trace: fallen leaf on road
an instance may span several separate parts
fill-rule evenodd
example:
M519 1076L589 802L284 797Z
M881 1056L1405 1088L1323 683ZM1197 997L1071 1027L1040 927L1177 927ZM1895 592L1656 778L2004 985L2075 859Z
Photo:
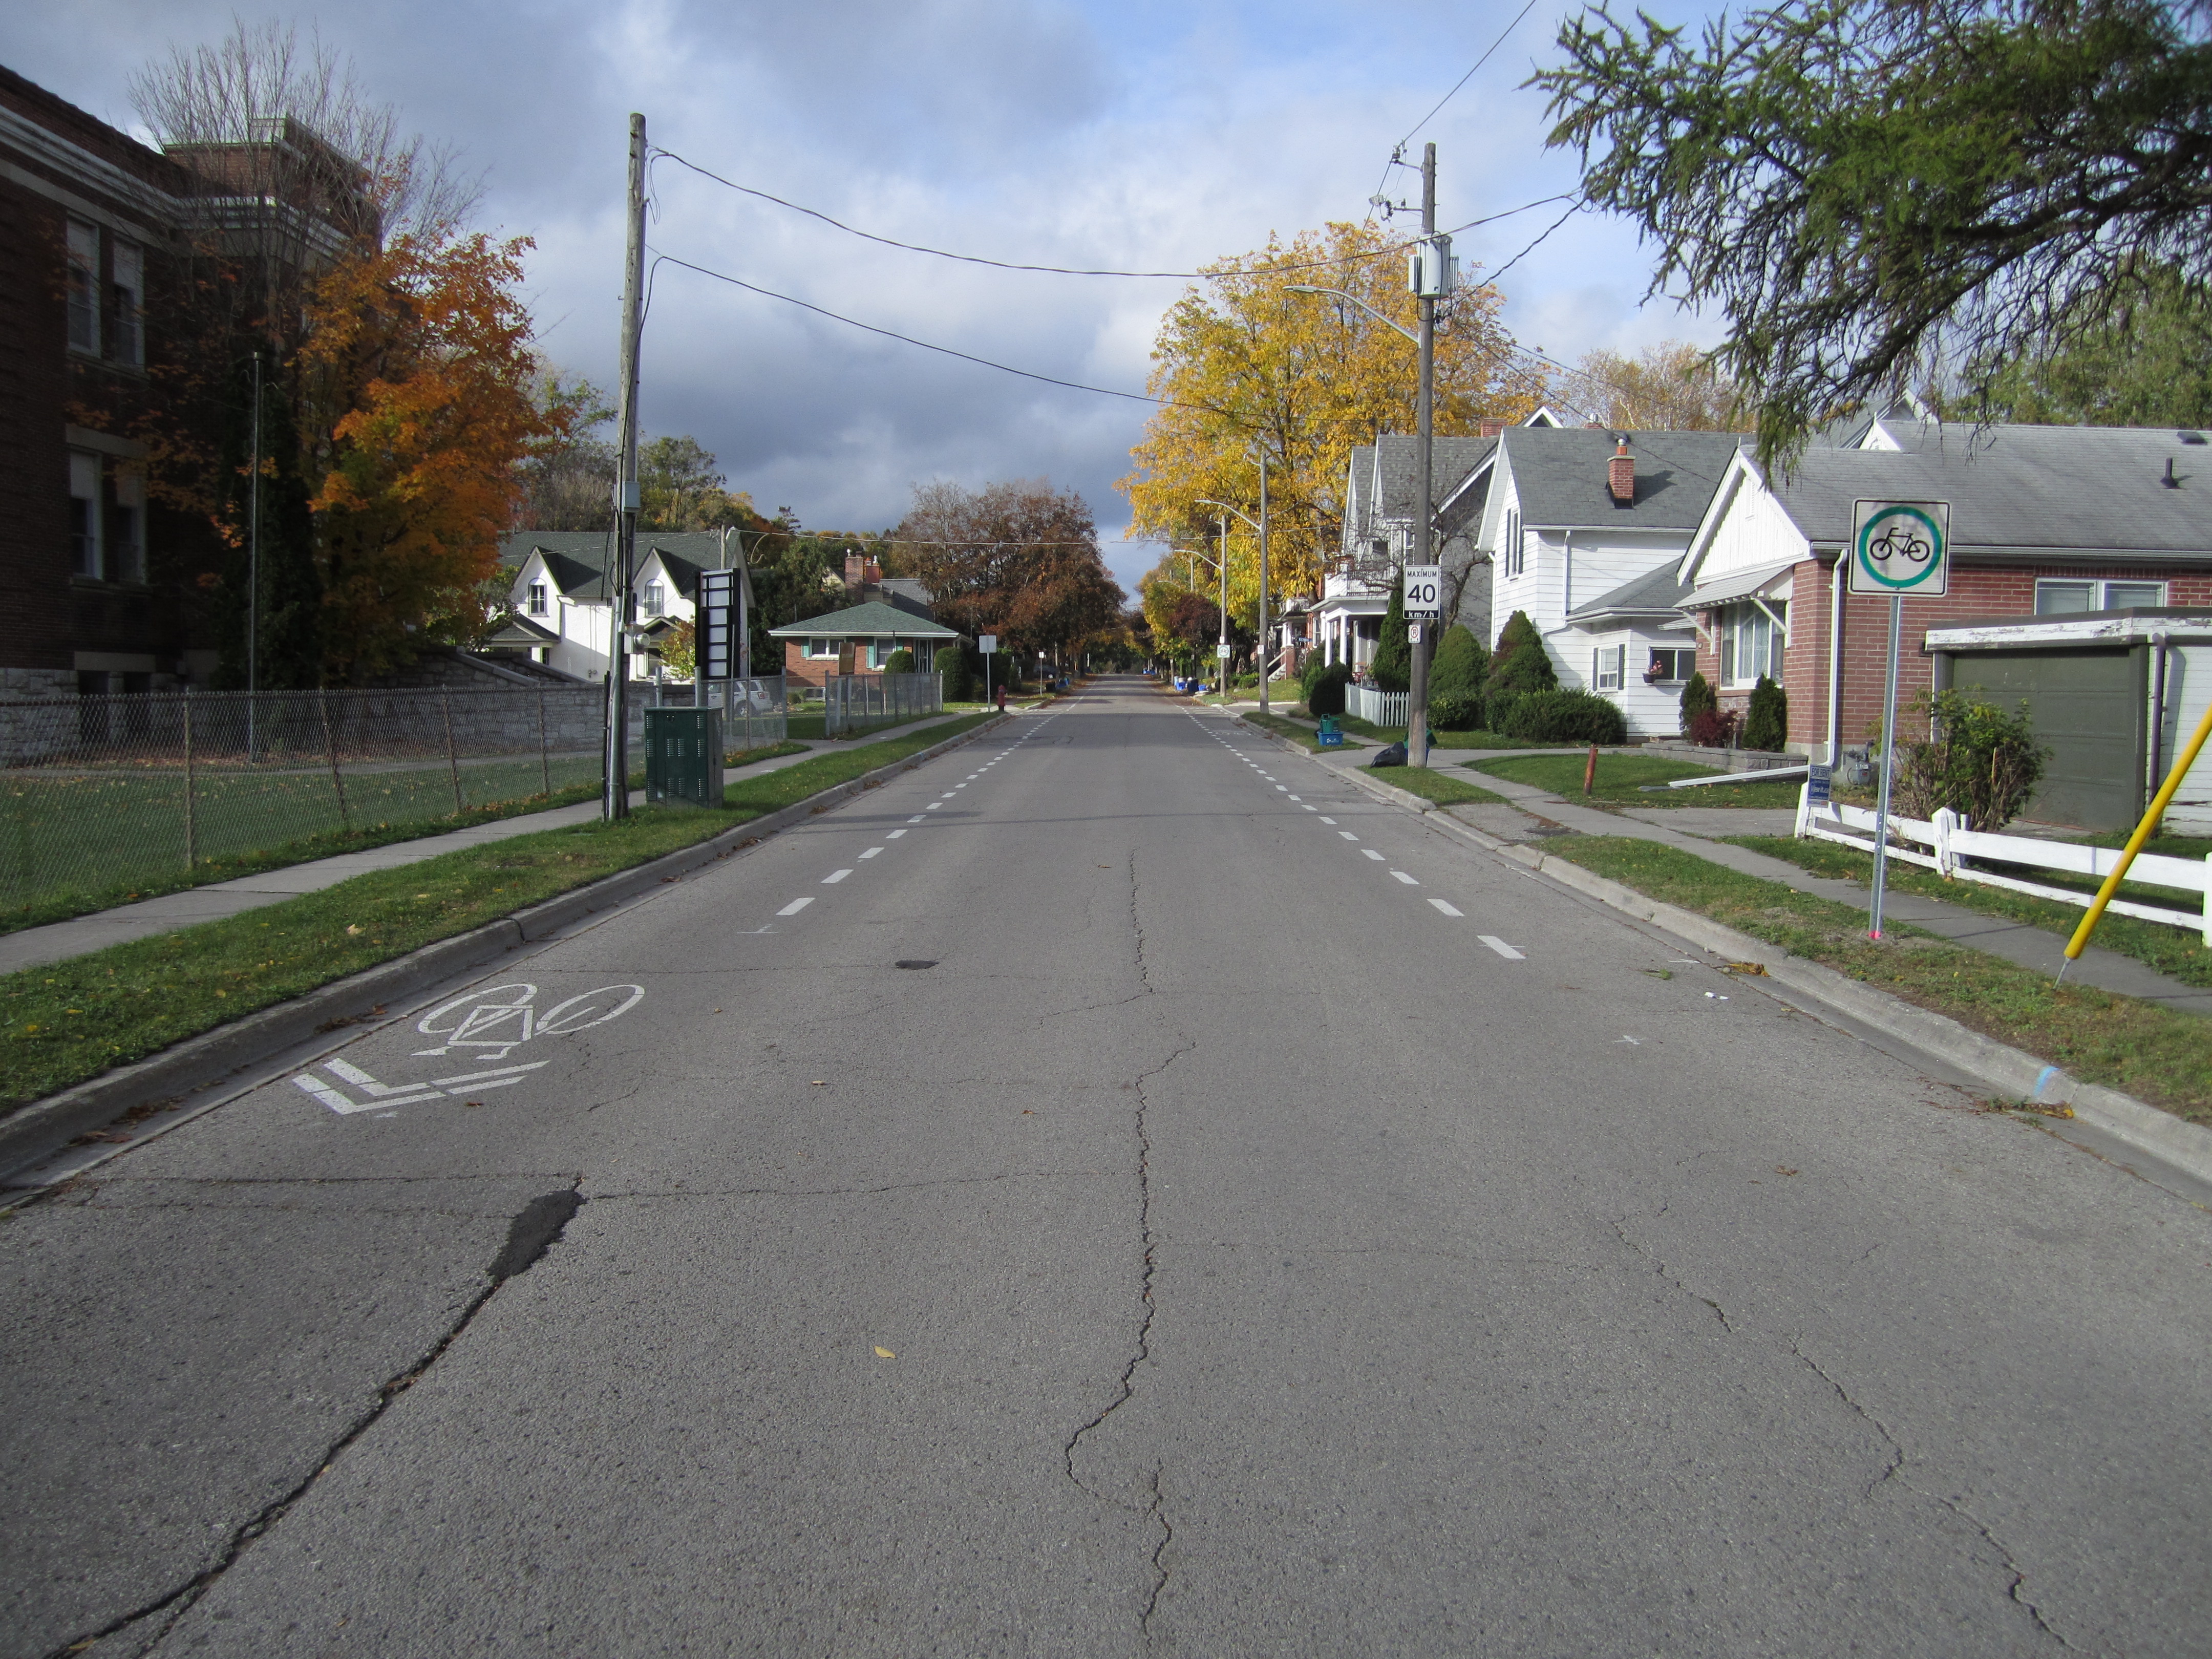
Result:
M1775 1166L1775 1173L1786 1176L1793 1176L1799 1174L1799 1170L1784 1166Z
M1763 964L1746 962L1735 962L1721 964L1721 971L1748 976L1767 976L1767 971Z
M875 1354L881 1358L890 1359L896 1357L893 1352L880 1346L877 1346L874 1350Z
M826 1080L819 1079L811 1081L810 1086L826 1086Z

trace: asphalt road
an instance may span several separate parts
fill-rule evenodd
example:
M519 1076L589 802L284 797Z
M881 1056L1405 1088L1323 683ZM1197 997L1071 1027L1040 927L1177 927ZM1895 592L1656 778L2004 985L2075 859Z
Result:
M3 1656L161 1654L2202 1654L2211 1643L2212 1214L2017 1121L1601 908L1369 798L1231 722L1123 682L1015 723L355 1041L334 1060L182 1126L0 1224Z

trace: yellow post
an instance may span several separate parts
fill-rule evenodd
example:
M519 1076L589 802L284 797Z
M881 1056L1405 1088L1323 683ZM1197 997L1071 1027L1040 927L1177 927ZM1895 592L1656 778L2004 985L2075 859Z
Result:
M2122 853L2113 870L2104 881L2086 915L2065 947L2064 957L2068 963L2079 958L2132 861L2161 818L2174 793L2212 733L2212 704L2209 706L2189 744L2177 758L2175 763ZM2063 963L2058 975L2063 979Z

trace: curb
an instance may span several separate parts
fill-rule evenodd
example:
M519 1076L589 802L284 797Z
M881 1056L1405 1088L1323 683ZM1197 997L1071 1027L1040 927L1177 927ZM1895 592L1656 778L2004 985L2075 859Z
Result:
M52 1156L70 1142L143 1108L159 1108L216 1087L288 1049L374 1018L388 1005L489 963L525 945L546 939L585 919L740 851L987 733L1011 717L1000 715L957 736L700 842L611 875L188 1039L16 1110L0 1121L0 1179ZM164 1114L163 1130L185 1121L184 1115Z
M1407 792L1359 776L1355 769L1328 768L1377 797L1417 803L1426 821L1612 908L1732 961L1758 963L1770 979L1878 1030L2029 1106L2064 1105L2080 1121L2199 1180L2212 1182L2212 1132L2112 1089L2083 1082L2033 1055L1814 962L1796 957L1705 917L1648 896L1555 855L1492 838ZM1298 752L1293 745L1263 731L1261 734Z

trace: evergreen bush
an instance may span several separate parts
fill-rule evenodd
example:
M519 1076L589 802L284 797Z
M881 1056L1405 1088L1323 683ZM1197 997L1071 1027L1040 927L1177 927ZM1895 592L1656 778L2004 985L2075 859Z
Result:
M1558 684L1556 672L1537 629L1525 611L1515 611L1504 626L1491 660L1485 687L1487 691L1535 692L1554 690Z
M1479 639L1465 626L1455 624L1443 632L1431 661L1429 681L1432 710L1438 699L1449 696L1479 697L1490 672L1490 655Z
M1376 653L1368 665L1370 675L1377 687L1386 692L1402 692L1409 690L1412 654L1404 611L1402 573L1394 583L1380 630Z
M1533 742L1619 744L1626 741L1626 722L1620 708L1609 700L1585 691L1553 690L1521 693L1492 700L1490 711L1491 728L1506 736Z
M1742 746L1755 750L1779 751L1785 748L1788 736L1788 704L1785 692L1771 677L1762 676L1756 680L1742 731Z
M1308 714L1316 717L1325 714L1342 715L1346 707L1345 688L1351 683L1352 674L1348 665L1340 663L1327 665L1317 676L1307 696Z
M939 648L934 653L933 665L936 671L942 678L943 696L947 702L965 701L969 690L967 665L962 647L956 645Z
M1465 732L1482 729L1484 705L1480 696L1465 692L1448 692L1438 694L1432 692L1429 701L1428 709L1431 730Z
M884 673L909 674L915 672L915 659L912 651L905 647L896 649L885 659L881 672Z
M1680 696L1681 732L1698 743L1705 741L1697 736L1697 720L1699 715L1718 715L1717 693L1700 672L1694 672Z

